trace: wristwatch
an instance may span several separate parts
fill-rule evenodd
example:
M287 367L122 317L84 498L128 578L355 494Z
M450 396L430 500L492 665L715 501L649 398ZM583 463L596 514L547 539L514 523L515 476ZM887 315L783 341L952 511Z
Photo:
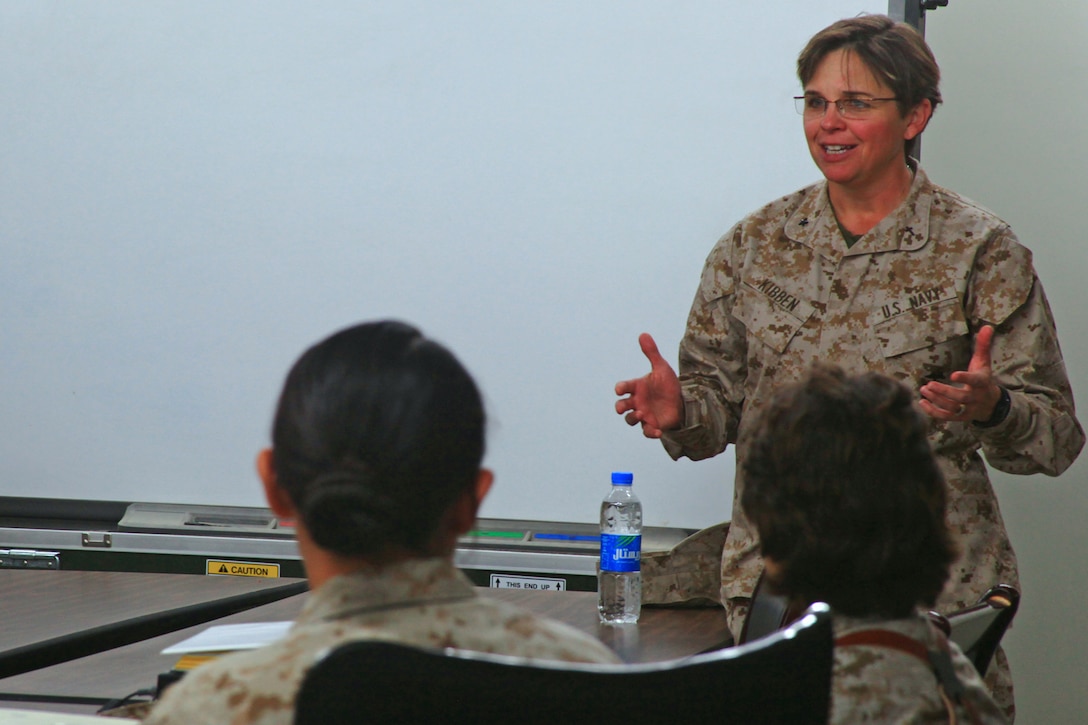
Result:
M973 421L973 425L980 428L988 428L996 426L1001 423L1007 418L1011 408L1011 396L1007 389L1001 386L1001 396L995 406L991 416L985 421Z

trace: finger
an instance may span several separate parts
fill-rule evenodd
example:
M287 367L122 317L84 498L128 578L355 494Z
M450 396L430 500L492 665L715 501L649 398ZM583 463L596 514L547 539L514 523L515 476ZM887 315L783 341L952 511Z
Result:
M635 408L630 398L623 398L615 402L615 409L618 414L622 414Z
M643 353L651 363L651 367L656 369L662 365L668 365L659 351L655 341L649 333L642 333L639 337L639 343Z
M977 371L988 371L991 366L991 353L992 343L995 332L993 327L989 325L984 325L976 334L974 350L971 360L968 367L968 371L972 372Z
M945 419L964 420L969 410L977 411L975 407L978 400L977 389L969 387L955 387L932 383L921 391L920 405L928 414ZM945 394L934 392L939 387Z
M960 385L950 385L946 383L931 381L920 388L920 392L922 396L943 407L952 407L966 401L970 391ZM951 405L943 405L949 401Z
M955 417L961 415L969 401L969 390L937 383L929 383L920 390L921 396L920 403L925 403L949 417Z
M958 371L953 373L949 376L950 380L955 383L973 388L984 388L988 387L990 380L990 376L980 372L974 372Z
M941 420L952 420L957 417L958 405L953 411L939 406L927 400L923 399L919 401L919 406L924 413L933 418Z
M636 411L631 411L625 416L625 420L629 426L634 426L640 423L640 419Z
M646 438L659 439L662 435L662 431L654 427L643 424L643 433Z
M635 392L636 384L637 380L626 380L617 382L614 389L616 395L621 396L631 394Z

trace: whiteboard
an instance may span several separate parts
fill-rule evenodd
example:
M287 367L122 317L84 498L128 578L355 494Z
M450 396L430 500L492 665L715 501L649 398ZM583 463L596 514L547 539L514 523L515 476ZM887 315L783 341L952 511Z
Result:
M594 522L612 470L632 470L649 525L702 527L729 518L734 468L731 453L704 462L676 461L613 413L614 382L646 372L636 336L650 331L673 361L704 258L719 235L747 212L816 178L793 106L795 57L809 36L835 19L887 7L876 0L785 0L769 3L621 0L440 2L295 1L0 1L0 496L263 506L251 461L267 440L272 411L284 374L305 346L360 320L393 317L411 322L453 349L481 383L490 416L487 461L497 480L481 516Z

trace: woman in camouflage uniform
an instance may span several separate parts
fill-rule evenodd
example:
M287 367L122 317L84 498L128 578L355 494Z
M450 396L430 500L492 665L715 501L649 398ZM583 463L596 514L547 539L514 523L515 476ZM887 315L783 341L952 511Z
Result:
M814 359L833 361L850 372L879 371L911 386L930 421L929 438L951 492L947 519L961 554L937 606L944 612L970 605L997 583L1019 586L1015 558L981 454L996 469L1012 473L1059 475L1074 461L1084 442L1050 309L1027 250L1003 221L972 202L931 182L909 153L940 101L938 65L923 38L911 27L876 14L839 21L815 35L797 59L804 94L798 100L809 150L825 180L780 198L742 220L719 240L707 259L680 348L678 377L647 334L639 338L652 370L644 377L618 383L616 410L648 437L661 439L672 457L709 458L734 443L737 461L733 515L722 556L721 597L738 635L761 567L755 532L739 507L753 412L759 412L777 386L798 380ZM1011 681L1002 651L987 678L998 699L1012 711Z
M760 415L746 462L742 508L758 532L767 586L801 606L820 600L832 605L835 645L830 722L837 724L929 722L1005 723L1005 717L987 691L970 661L931 624L924 610L933 606L947 579L955 552L945 518L946 488L926 437L927 423L914 407L910 389L874 372L848 378L835 366L817 366L802 382L780 387ZM943 659L948 667L935 669L932 658Z
M472 378L448 350L403 323L379 322L351 327L314 346L301 357L288 376L275 417L271 448L260 452L257 463L270 506L277 515L296 519L298 543L311 587L310 597L286 638L263 649L230 655L199 667L167 691L145 722L157 725L237 724L288 725L294 721L294 699L304 674L320 652L348 640L378 639L434 648L450 647L542 659L615 663L619 659L598 640L565 625L532 615L504 602L479 596L476 587L453 566L455 541L473 525L478 506L492 483L492 473L479 467L484 453L484 413L480 394Z

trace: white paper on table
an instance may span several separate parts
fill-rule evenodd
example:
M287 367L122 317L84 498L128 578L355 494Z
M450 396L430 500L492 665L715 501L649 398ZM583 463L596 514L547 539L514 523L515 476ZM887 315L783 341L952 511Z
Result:
M255 649L266 645L284 637L293 622L290 621L277 621L213 626L195 635L162 650L162 654L182 654L206 652L216 652Z

